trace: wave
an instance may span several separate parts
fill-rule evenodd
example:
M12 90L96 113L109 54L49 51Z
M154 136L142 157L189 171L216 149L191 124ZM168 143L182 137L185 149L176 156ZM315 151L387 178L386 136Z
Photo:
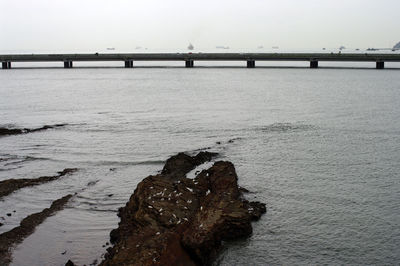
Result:
M276 132L280 133L285 132L293 132L302 131L315 130L316 128L315 126L306 124L283 123L274 123L269 125L260 127L256 127L257 132L258 131L269 132Z
M80 163L93 165L98 166L124 166L146 165L162 165L166 162L163 160L155 160L135 161L110 161L101 160L97 161L74 161L74 163ZM63 160L55 160L53 161L63 162L67 162L71 163L71 161Z
M4 167L18 165L27 162L31 161L35 161L39 160L41 161L46 160L50 160L52 159L41 157L26 156L8 155L0 155L0 163L2 163Z

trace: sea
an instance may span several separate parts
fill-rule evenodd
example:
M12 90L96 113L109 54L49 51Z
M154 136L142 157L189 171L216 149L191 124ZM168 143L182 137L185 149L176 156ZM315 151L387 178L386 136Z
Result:
M98 265L110 245L108 233L118 225L117 209L125 205L141 179L160 172L166 159L180 152L192 154L205 150L219 153L217 160L229 160L235 165L240 185L250 191L245 198L266 203L267 213L258 221L253 223L253 234L248 238L225 242L214 265L399 265L400 254L400 66L388 63L385 70L376 70L373 63L321 63L319 69L309 69L307 63L258 63L255 69L246 69L243 62L196 63L193 69L184 68L182 63L141 63L130 70L123 68L121 63L112 65L75 64L73 69L63 69L61 64L50 67L43 64L35 68L25 64L13 64L13 70L0 70L0 127L17 128L33 128L57 124L66 126L28 134L0 137L0 181L12 178L34 178L54 175L65 168L78 168L78 172L48 183L19 190L0 200L0 234L17 227L24 217L49 207L51 202L68 194L75 194L65 208L47 219L28 237L13 248L13 265L64 265L69 259L78 265Z

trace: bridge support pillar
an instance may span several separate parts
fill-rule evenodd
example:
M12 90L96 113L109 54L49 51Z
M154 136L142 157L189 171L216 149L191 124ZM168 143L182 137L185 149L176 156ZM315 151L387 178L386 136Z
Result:
M11 62L2 62L2 69L11 69Z
M133 60L126 60L125 63L125 68L133 68Z
M383 61L380 61L376 62L376 69L384 69L384 62Z
M316 60L311 60L310 63L310 68L318 68L318 61Z
M73 62L71 61L64 61L64 68L72 68L73 66Z
M194 61L190 59L191 60L185 60L185 67L188 68L192 68L194 65Z
M247 60L247 68L255 68L255 60Z

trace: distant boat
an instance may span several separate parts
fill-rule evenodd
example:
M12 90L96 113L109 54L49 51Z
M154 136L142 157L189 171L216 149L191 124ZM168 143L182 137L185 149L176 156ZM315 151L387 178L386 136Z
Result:
M341 46L340 45L339 50L343 50L347 48L345 46Z
M322 48L322 50L326 50L326 48Z
M273 46L272 49L279 49L279 47L277 46Z
M193 50L194 48L194 46L190 43L188 47L186 48L189 50Z
M256 48L261 49L265 48L261 45Z
M113 47L109 48L106 49L108 50L115 50L115 48Z

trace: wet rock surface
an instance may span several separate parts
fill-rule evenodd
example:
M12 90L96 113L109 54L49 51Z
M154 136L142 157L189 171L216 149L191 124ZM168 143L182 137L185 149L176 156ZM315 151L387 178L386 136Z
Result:
M42 223L46 218L63 209L65 205L72 196L73 195L69 194L53 202L50 207L45 209L41 212L32 214L28 216L21 221L20 226L16 227L11 230L0 235L0 265L8 265L11 261L11 249L15 244L19 243L25 238L34 232L35 227Z
M46 125L42 127L38 128L28 129L30 128L16 128L12 129L8 128L0 127L0 136L13 135L23 134L36 132L54 128L63 127L67 125L68 124L57 124L53 125Z
M0 181L0 199L3 197L8 195L15 191L25 187L40 185L41 184L59 179L59 178L69 174L71 174L77 171L77 169L75 168L67 168L62 171L58 172L58 174L54 176L45 176L33 179L9 179L2 181Z
M208 161L217 154L202 152L192 157L182 153L170 158L160 174L148 177L141 181L125 207L121 208L118 214L121 219L118 229L113 230L110 235L113 246L109 248L104 260L100 265L210 265L218 252L222 241L249 236L252 232L251 221L259 219L266 211L265 204L258 202L250 202L242 198L242 193L237 184L238 178L232 163L224 161L217 162L210 168L201 172L193 179L188 179L185 175L198 165Z

